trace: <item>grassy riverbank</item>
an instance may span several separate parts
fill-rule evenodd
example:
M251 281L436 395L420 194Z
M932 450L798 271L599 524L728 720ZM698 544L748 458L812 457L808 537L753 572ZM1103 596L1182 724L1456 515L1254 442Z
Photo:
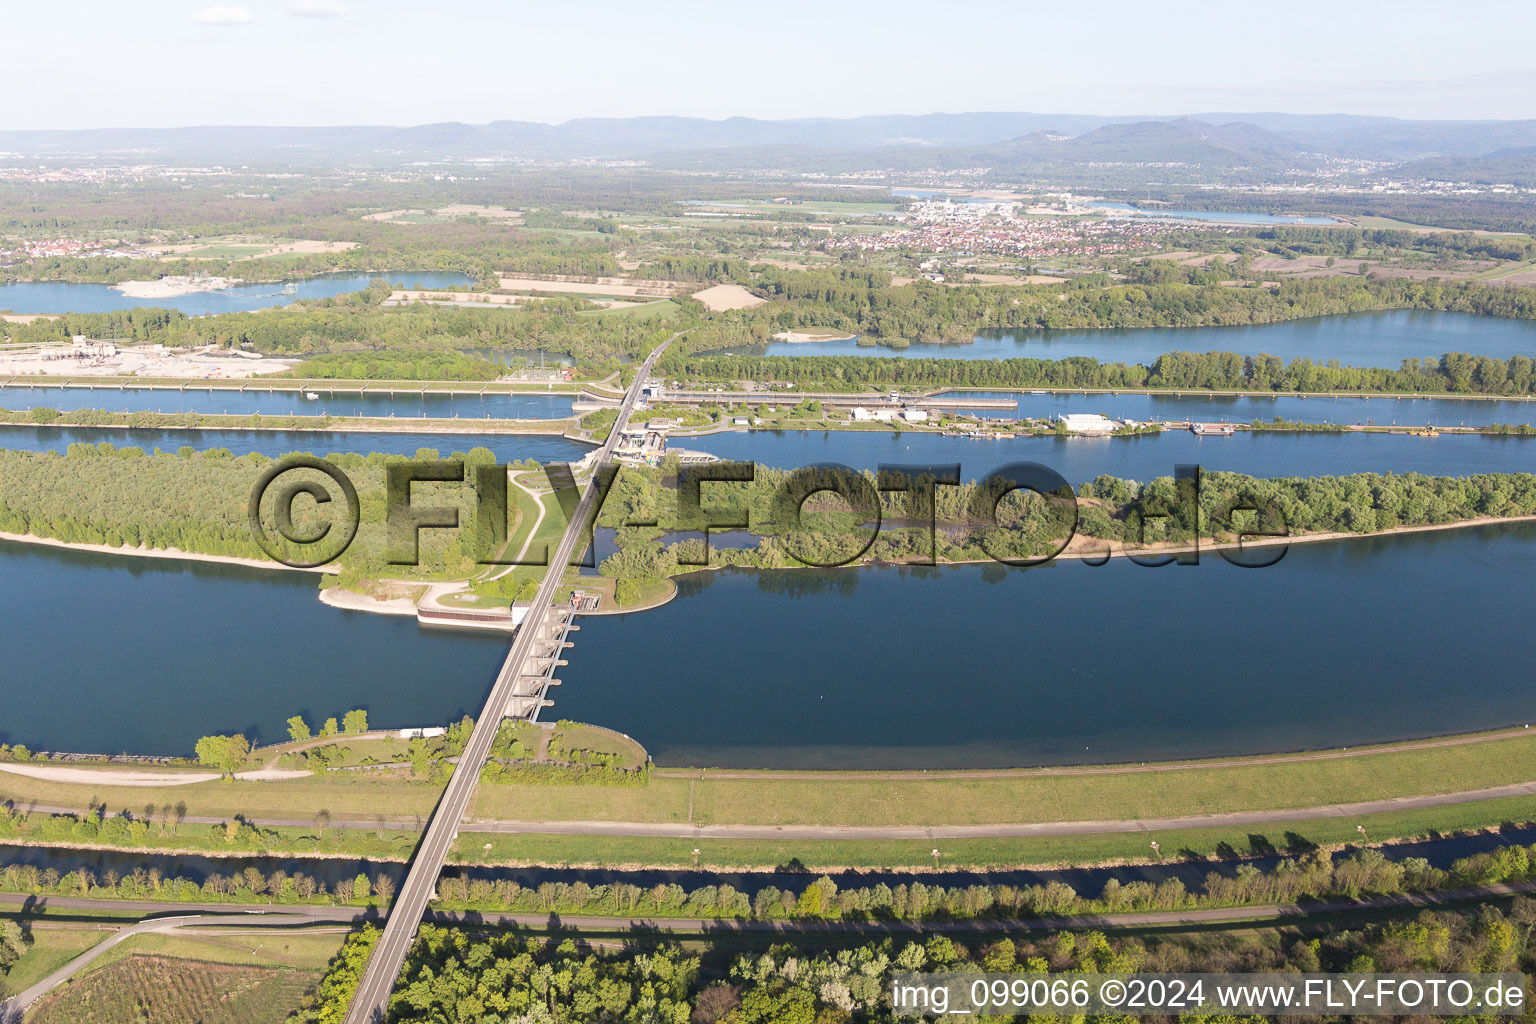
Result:
M717 865L769 867L792 860L862 866L931 864L930 849L939 844L945 863L995 864L1088 862L1154 856L1147 843L1156 836L1166 857L1185 847L1210 854L1223 842L1243 853L1257 834L1283 849L1291 832L1323 845L1358 839L1361 824L1372 841L1498 826L1502 821L1536 819L1536 796L1520 795L1370 813L1319 816L1319 808L1477 791L1536 780L1536 736L1524 729L1368 748L1238 759L1121 766L978 772L653 772L648 784L635 786L482 784L458 849L464 857L560 863L692 863L692 848ZM181 805L187 818L328 823L266 827L233 843L219 826L185 824L173 835L150 828L133 846L243 852L253 850L407 856L415 833L435 805L439 787L388 772L334 772L285 782L214 782L175 786L112 786L105 782L69 783L0 774L0 795L17 808L126 809L137 817L147 805ZM684 837L469 833L486 821L724 826L813 827L830 830L825 837L780 840ZM1270 814L1262 823L1108 832L1069 827L1066 835L883 839L876 829L1073 822L1142 822L1244 812ZM837 826L862 830L856 839L836 835Z

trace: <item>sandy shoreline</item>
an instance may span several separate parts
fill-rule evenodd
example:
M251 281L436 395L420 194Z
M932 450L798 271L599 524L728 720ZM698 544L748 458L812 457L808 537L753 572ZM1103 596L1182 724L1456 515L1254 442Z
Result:
M1437 532L1502 524L1536 522L1536 515L1505 517L1483 517L1449 523L1403 526L1365 534L1342 532L1321 532L1274 538L1257 538L1243 543L1202 540L1198 546L1200 552L1217 552L1335 541L1357 540L1415 533ZM276 562L232 556L205 555L172 549L112 547L106 545L70 543L32 535L0 532L0 540L72 550L132 557L143 557L230 564L255 568L335 574L340 571L334 566L298 569ZM415 615L416 605L405 598L377 599L351 591L328 588L320 592L320 600L329 606L381 614ZM1108 557L1176 555L1196 551L1195 544L1152 546L1130 550L1119 544L1109 543ZM1055 560L1071 559L1084 560L1106 557L1106 548L1082 546L1056 554ZM989 560L943 561L938 565L990 564ZM866 562L846 567L863 568L892 563ZM706 571L726 566L705 566L691 571ZM1088 543L1099 543L1090 537Z
M135 787L155 787L189 785L220 780L221 776L218 772L190 772L176 773L61 766L41 764L0 763L0 771L45 781L69 784L81 784ZM271 769L236 772L234 778L243 781L284 781L311 776L310 771Z
M832 332L827 334L791 331L778 332L770 337L775 341L796 344L803 343L845 341L855 340L858 336L857 334L842 332Z
M6 541L109 555L229 564L261 569L336 574L339 570L332 565L300 570L275 561L231 556L221 556L186 552L176 548L114 547L108 545L71 543L35 535L0 532L0 541Z
M199 292L220 290L241 283L240 279L217 277L169 276L152 281L128 281L110 286L126 296L134 298L164 298Z
M405 597L379 599L338 587L330 587L320 591L319 600L324 604L334 608L378 614L416 617L417 603Z

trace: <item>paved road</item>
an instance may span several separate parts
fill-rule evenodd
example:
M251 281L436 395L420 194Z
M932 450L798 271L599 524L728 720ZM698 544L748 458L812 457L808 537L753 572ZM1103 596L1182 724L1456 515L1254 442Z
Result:
M588 486L564 534L550 556L548 570L532 602L529 614L514 637L511 648L417 851L347 1017L348 1024L371 1024L384 1020L387 1003L458 830L523 667L553 601L567 565L585 531L585 523L595 503L598 487ZM603 468L638 402L645 382L661 353L680 335L674 334L649 354L638 370L617 411L616 419L606 441L593 455L594 472Z
M114 947L138 935L165 932L191 927L288 928L312 924L315 919L302 913L276 912L253 910L243 913L193 913L170 917L151 918L120 929L92 948L82 953L42 980L0 1004L0 1024L18 1024L29 1007L43 996L98 959ZM94 908L106 908L112 901L82 901ZM4 897L0 902L22 902L24 897Z

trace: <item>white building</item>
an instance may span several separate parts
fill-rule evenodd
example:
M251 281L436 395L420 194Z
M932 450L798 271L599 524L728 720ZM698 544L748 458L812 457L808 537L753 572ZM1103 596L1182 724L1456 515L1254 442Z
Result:
M903 420L910 423L916 423L928 421L929 415L927 411L918 409L904 409L901 414Z
M1075 413L1073 414L1059 414L1053 418L1055 422L1062 424L1068 433L1080 435L1105 435L1113 433L1119 424L1100 414L1089 414Z
M853 420L857 422L869 422L873 421L888 422L894 418L895 414L894 410L884 409L871 410L864 407L854 407L851 411Z

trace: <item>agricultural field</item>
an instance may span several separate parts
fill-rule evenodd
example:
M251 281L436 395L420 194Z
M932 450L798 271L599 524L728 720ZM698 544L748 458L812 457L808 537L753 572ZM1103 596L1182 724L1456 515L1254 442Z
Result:
M121 1024L128 1021L153 1021L164 1024L275 1024L287 1019L321 978L320 970L300 970L289 967L262 967L197 961L174 956L133 955L95 969L41 999L27 1016L27 1024Z

